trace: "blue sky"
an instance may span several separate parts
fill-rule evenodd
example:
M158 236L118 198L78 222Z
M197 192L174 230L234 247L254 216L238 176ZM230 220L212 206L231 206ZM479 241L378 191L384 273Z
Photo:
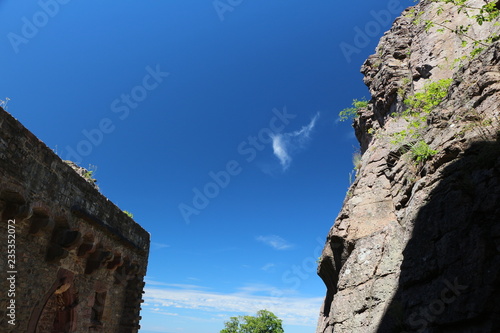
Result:
M354 99L368 95L358 69L395 18L411 1L295 1L189 0L112 2L108 1L44 0L38 2L0 1L2 18L0 99L10 98L7 110L64 159L72 159L84 167L97 166L95 174L102 193L135 218L152 236L141 333L211 333L220 331L230 316L253 314L260 309L269 309L284 320L286 333L313 332L326 288L316 274L316 264L327 233L339 210L348 187L352 153L358 146L349 123L338 123L337 113Z

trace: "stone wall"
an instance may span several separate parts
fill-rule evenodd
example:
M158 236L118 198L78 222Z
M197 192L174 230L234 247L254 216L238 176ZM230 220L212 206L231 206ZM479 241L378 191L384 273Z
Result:
M500 332L500 43L496 42L473 59L454 60L470 54L472 46L462 47L462 40L453 32L426 31L422 24L414 24L410 9L395 21L391 30L382 37L375 54L369 57L361 69L372 97L368 106L355 121L354 126L363 154L360 167L339 215L329 233L317 272L326 284L327 292L318 323L317 333L348 332L465 332ZM438 153L419 164L409 158L408 149L391 143L393 134L405 128L405 120L400 115L405 108L404 97L421 91L425 84L444 78L453 78L446 98L429 116L421 138ZM468 24L469 20L446 5L441 16L437 16L438 3L423 1L415 7L417 12L423 11L421 19L440 20L449 19L456 24ZM476 39L483 38L496 28L490 24L476 25L469 31ZM469 1L473 5L482 6L483 1Z
M36 332L40 333L65 332L137 332L139 328L139 314L149 249L150 235L102 194L9 114L0 108L0 209L1 217L0 240L0 331L5 332Z

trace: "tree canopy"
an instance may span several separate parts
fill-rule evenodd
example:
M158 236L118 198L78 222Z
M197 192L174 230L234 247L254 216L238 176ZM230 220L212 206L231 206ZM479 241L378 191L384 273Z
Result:
M220 331L220 333L284 333L282 326L282 320L272 313L272 312L265 310L258 311L256 316L245 316L231 317L229 321L225 322L225 328Z

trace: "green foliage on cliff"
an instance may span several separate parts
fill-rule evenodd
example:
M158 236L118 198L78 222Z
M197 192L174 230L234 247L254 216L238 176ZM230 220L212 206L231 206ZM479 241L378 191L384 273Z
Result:
M401 131L392 134L392 138L391 143L396 144L406 144L410 141L414 141L420 138L423 129L426 128L428 116L432 110L440 104L444 99L452 82L452 79L443 79L435 82L431 82L425 85L422 91L409 96L404 102L407 108L402 115L405 120L408 124L407 128Z
M492 43L500 39L500 33L498 29L496 31L492 30L488 36L482 39L477 39L474 34L469 31L473 23L465 24L453 25L453 20L448 18L441 20L426 20L422 19L424 12L411 9L406 17L413 17L413 24L423 24L427 32L432 28L436 27L438 32L449 31L453 32L462 39L462 46L465 47L472 43L473 47L469 57L473 58ZM473 21L476 25L482 25L486 22L495 22L494 26L500 26L499 22L496 22L500 16L500 4L499 0L489 1L483 5L478 7L472 5L466 0L430 0L433 2L448 5L453 5L457 14L464 14ZM444 12L444 8L440 5L437 9L437 14L440 15Z
M84 178L93 182L96 182L97 180L93 178L93 175L94 171L90 170L88 171L86 171L83 175Z
M476 7L468 4L470 2L466 0L432 0L432 2L435 2L455 5L458 13L465 13L469 17L473 18L480 26L485 22L490 22L494 20L499 17L498 1L490 1L480 7ZM439 7L438 14L442 13L443 9L442 7Z
M356 118L358 116L358 112L368 106L368 102L364 97L360 100L354 99L352 103L352 107L343 109L339 114L340 121L352 120Z
M402 115L407 124L405 129L391 135L391 144L398 146L409 146L411 157L416 163L424 162L438 152L432 149L422 138L423 133L427 126L428 115L441 103L448 94L448 90L452 82L452 79L443 79L426 84L421 92L418 92L408 97L404 102L407 108Z
M284 333L282 326L282 320L280 319L271 312L266 310L259 310L256 316L247 316L231 317L229 321L225 323L225 328L220 331L220 333Z
M123 211L124 213L131 218L135 217L134 216L131 212L124 210Z
M432 82L425 85L423 91L410 96L403 101L408 108L405 113L405 115L415 115L421 113L429 114L435 107L441 103L446 96L449 88L453 80L451 79L444 79Z
M417 163L426 161L428 159L434 155L439 151L431 149L429 145L424 141L420 140L412 146L410 150L412 159Z

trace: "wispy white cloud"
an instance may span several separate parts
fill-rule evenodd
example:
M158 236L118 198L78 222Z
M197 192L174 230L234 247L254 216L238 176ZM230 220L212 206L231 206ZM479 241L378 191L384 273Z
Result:
M274 154L279 160L283 170L284 171L288 169L292 161L292 154L300 150L305 148L305 144L310 140L310 135L319 117L319 113L316 114L308 125L302 127L300 130L292 132L284 133L279 133L271 135L272 141L272 145Z
M277 134L272 136L272 145L275 156L280 160L280 164L281 164L284 170L285 170L289 167L292 160L290 156L288 151L290 146L289 141L285 140L286 136L286 134Z
M160 282L152 280L151 280L147 278L145 279L146 285L155 286L163 286L181 289L194 289L192 290L201 289L208 289L205 287L196 285L188 284L177 284Z
M226 317L242 314L255 314L258 310L267 309L275 314L284 321L284 324L291 325L309 326L314 327L316 323L319 309L323 299L322 297L309 298L305 297L283 297L261 296L253 295L252 293L262 289L251 287L243 288L238 292L229 294L225 294L195 290L184 290L165 288L145 288L145 293L144 298L149 307L143 306L148 310L153 312L170 316L175 316L179 311L188 310L195 310L198 314L204 313L210 316Z
M157 250L165 248L169 248L170 246L170 245L162 243L152 242L151 241L151 246L153 250Z
M272 247L277 250L284 250L289 249L293 247L293 245L281 237L276 235L269 235L267 236L259 236L255 239L258 241L268 245Z
M166 285L166 283L156 281L152 280L151 280L146 277L145 280L146 284L151 285Z
M179 316L179 314L177 313L172 313L161 311L161 309L159 308L152 308L151 311L154 311L156 313L168 316Z
M141 332L144 331L151 332L170 333L172 333L173 332L169 330L170 328L171 327L168 328L164 326L152 325L147 324L149 323L145 323L143 322L145 321L141 322ZM179 330L175 331L178 332L179 332Z
M244 286L237 289L239 291L234 295L243 295L266 296L274 296L272 297L280 296L278 297L297 295L297 289L282 289L266 284L257 284L249 284Z
M261 266L261 270L266 271L268 271L272 269L276 266L274 263L268 263L262 267Z

